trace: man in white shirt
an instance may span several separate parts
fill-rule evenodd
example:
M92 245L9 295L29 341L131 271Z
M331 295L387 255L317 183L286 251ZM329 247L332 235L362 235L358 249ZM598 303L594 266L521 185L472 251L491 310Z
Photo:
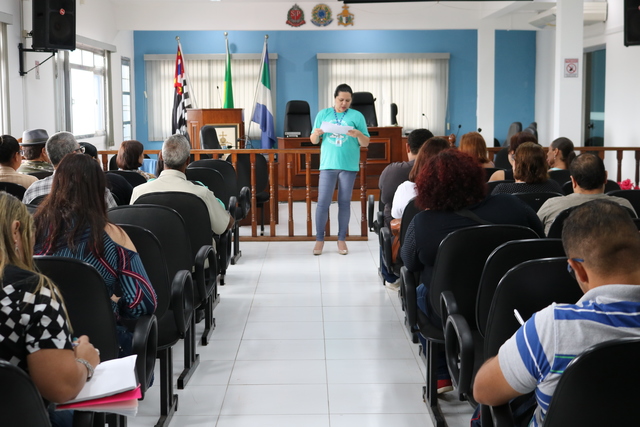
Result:
M173 135L166 140L162 147L162 156L164 164L164 169L157 179L149 181L134 188L131 198L131 205L143 194L159 192L179 191L196 195L206 203L209 213L212 229L215 234L222 234L233 225L234 220L225 209L221 202L215 197L214 193L204 186L196 184L187 180L185 173L189 161L190 145L187 139L181 135Z

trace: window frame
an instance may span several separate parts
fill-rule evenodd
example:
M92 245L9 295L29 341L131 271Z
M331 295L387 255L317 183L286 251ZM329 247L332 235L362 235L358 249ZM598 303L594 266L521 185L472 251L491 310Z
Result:
M73 126L73 119L71 99L71 70L76 69L80 70L91 71L102 76L103 105L101 114L104 122L103 129L92 134L73 134L78 139L102 138L105 148L114 146L113 137L112 89L111 64L111 54L114 49L97 47L84 43L77 43L76 48L84 51L88 51L103 57L104 63L102 67L90 67L78 64L71 64L70 59L70 51L66 51L58 52L57 65L58 76L61 76L57 88L57 102L59 114L57 120L59 128L72 132Z
M132 62L130 58L126 57L121 57L121 80L123 84L125 80L124 66L128 66L128 72L127 79L129 82L129 90L127 91L124 90L124 84L121 85L122 105L122 124L123 140L127 140L125 130L125 126L129 125L129 139L134 138L133 115L133 103L132 80ZM125 94L129 96L129 120L125 120L124 113L124 98Z

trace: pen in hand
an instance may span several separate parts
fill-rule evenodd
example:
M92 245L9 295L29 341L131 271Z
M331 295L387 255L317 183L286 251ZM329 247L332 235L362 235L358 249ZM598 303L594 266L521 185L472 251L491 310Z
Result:
M524 321L517 309L514 309L514 315L516 319L520 324L520 325L524 325L525 322Z

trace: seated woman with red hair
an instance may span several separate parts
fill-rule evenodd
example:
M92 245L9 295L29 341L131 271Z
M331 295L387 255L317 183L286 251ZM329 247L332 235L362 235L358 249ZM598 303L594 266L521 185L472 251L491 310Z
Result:
M473 213L483 220L495 224L511 224L531 227L540 237L544 235L542 224L534 211L514 196L505 194L486 196L487 189L484 170L477 160L471 156L454 149L447 149L430 158L417 177L416 184L418 193L416 200L418 207L425 210L417 214L409 225L401 251L402 260L410 272L420 272L420 284L417 289L417 301L418 307L434 325L442 325L441 321L433 312L428 300L430 283L439 245L448 234L459 229L480 224L471 218L462 215L461 211ZM439 389L446 389L439 383L449 380L445 362L438 369Z

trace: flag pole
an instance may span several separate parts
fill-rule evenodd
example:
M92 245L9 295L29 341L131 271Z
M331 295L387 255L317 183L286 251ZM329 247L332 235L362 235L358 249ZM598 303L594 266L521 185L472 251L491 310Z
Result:
M253 122L253 116L255 112L255 108L258 95L258 89L261 82L262 72L260 72L257 78L255 87L253 104L251 116L247 133L247 139L249 135L249 131L251 127L251 123ZM266 51L264 47L267 43L268 38L269 38L268 34L265 34L265 41L263 47L263 51L261 56L261 60L260 64L261 70L264 62L264 56ZM266 65L269 66L269 64Z
M181 45L179 36L176 36L175 38L178 44L179 48L183 55L183 68L186 80L190 82L192 81L188 77L188 73L186 69L186 57L184 56L184 52ZM195 89L190 95L190 96L193 100L193 108L198 108L197 105L197 100L195 96Z

